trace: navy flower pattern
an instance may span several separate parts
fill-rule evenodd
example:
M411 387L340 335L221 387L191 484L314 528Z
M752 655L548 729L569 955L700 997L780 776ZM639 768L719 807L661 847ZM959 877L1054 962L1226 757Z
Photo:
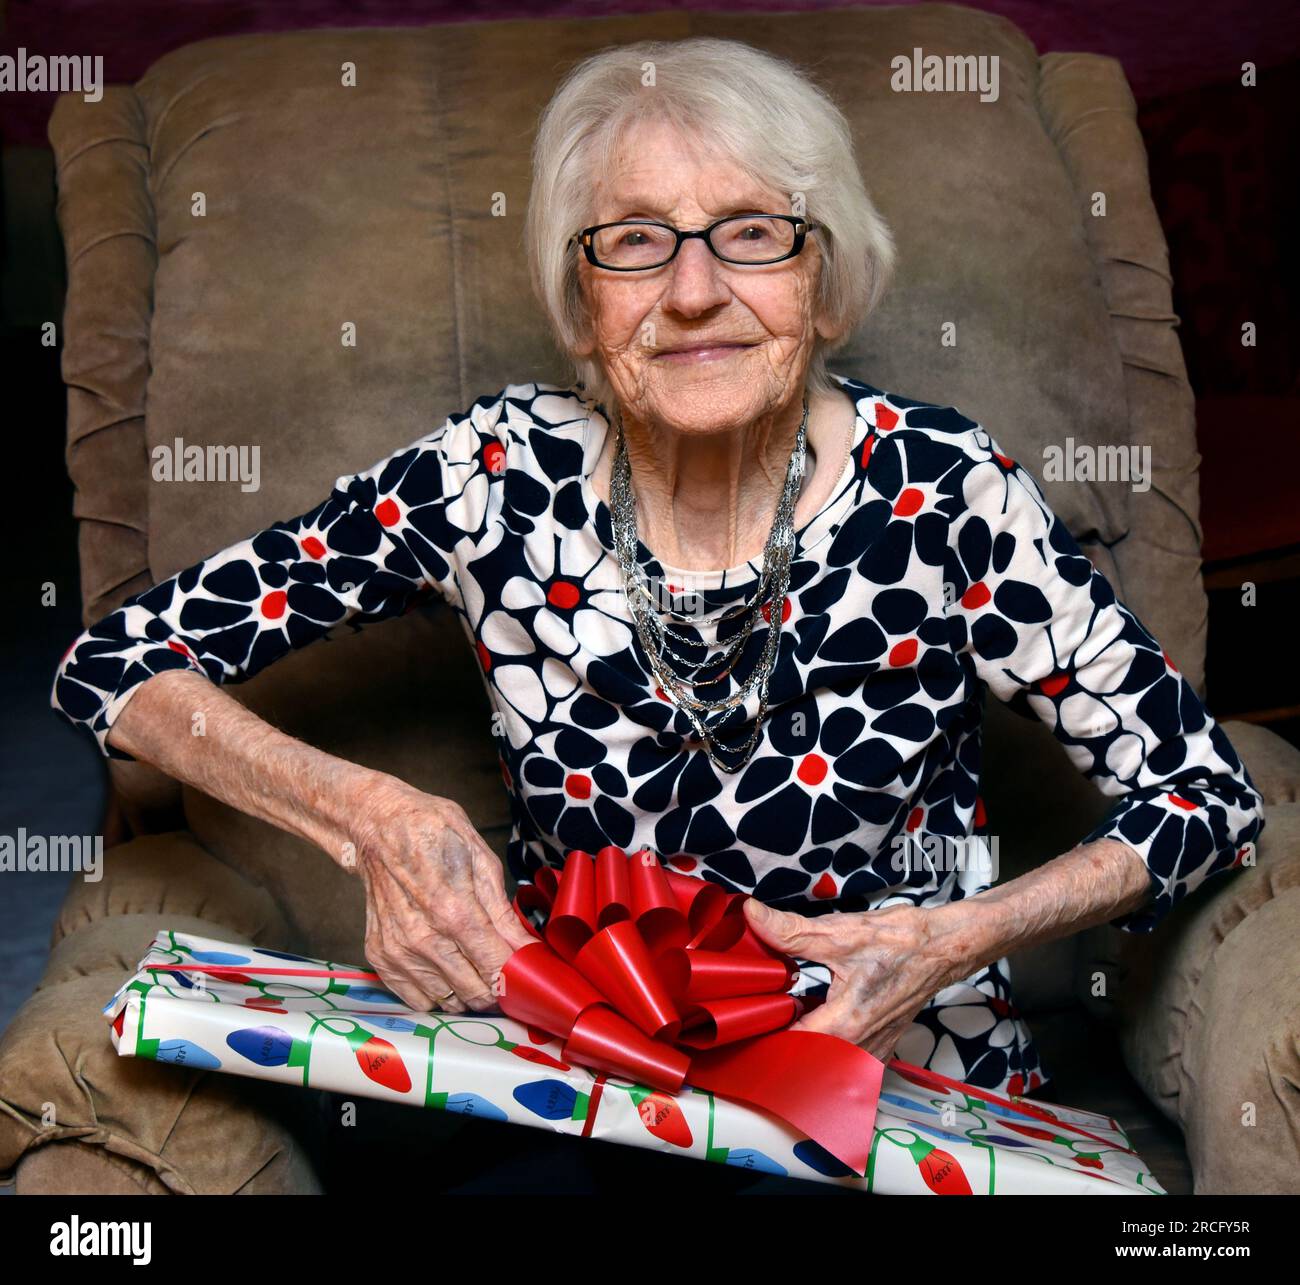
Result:
M137 595L79 635L58 666L50 699L60 714L91 731L105 756L129 760L106 736L140 683L167 668L192 668L217 683L242 681L296 647L431 603L455 610L486 685L513 821L507 864L521 883L574 848L653 848L668 864L803 914L945 904L989 886L979 865L898 858L935 837L964 840L987 832L978 788L984 691L1048 725L1076 766L1116 804L1083 842L1110 836L1132 846L1150 871L1151 899L1115 926L1146 933L1203 880L1237 866L1263 827L1262 801L1239 757L1172 661L1081 551L1027 469L1006 456L986 429L954 408L924 403L835 375L858 409L849 464L821 511L800 525L764 727L753 756L737 773L720 772L654 681L623 596L609 511L588 480L611 424L580 387L513 383L360 473L338 478L328 497L309 512L274 524ZM899 1056L985 1088L1029 1092L1048 1078L1013 996L1005 958L933 997L898 1044ZM662 562L640 543L640 565L695 611L684 633L713 649L735 635L762 559L719 571L687 571ZM771 617L745 641L733 671L699 689L707 697L731 692L757 662ZM759 707L754 693L717 727L722 750L743 745ZM799 991L825 991L827 967L804 960Z

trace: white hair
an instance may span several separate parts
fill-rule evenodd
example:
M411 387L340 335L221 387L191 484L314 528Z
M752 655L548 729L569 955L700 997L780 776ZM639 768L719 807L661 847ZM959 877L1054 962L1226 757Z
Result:
M569 238L593 221L593 176L606 172L624 131L640 121L664 121L737 165L757 181L789 196L793 212L821 226L815 233L822 259L817 305L839 337L832 341L816 337L807 380L809 393L833 388L825 369L826 354L840 347L875 308L892 277L896 253L891 232L869 197L855 158L850 127L836 104L805 73L784 59L737 41L698 36L678 41L645 41L608 48L586 58L568 72L542 114L532 153L533 177L525 233L531 283L557 342L573 363L576 378L590 398L609 406L614 394L597 355L580 359L573 347L591 332L576 265L581 251Z

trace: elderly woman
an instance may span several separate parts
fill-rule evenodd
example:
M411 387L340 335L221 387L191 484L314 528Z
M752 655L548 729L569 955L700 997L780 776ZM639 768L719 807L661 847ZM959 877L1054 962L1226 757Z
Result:
M1046 1080L1011 993L1006 953L1103 922L1145 933L1205 878L1231 868L1263 827L1261 800L1232 746L1167 656L1078 548L1029 473L966 415L826 371L825 359L875 307L894 262L891 236L864 189L843 115L794 67L738 42L696 39L607 49L574 68L547 108L536 139L526 247L536 295L577 372L572 386L510 383L359 474L339 478L326 499L136 596L80 636L59 666L52 702L114 758L139 760L315 843L364 882L368 957L393 990L416 1009L485 1010L509 953L530 939L509 906L500 863L455 802L322 753L271 728L212 684L240 681L340 625L397 616L433 592L454 609L482 667L514 815L507 864L521 883L574 848L653 849L674 866L743 892L755 932L804 963L803 992L824 997L797 1022L994 1090L1029 1091ZM1041 716L1115 808L1076 848L996 888L986 865L945 856L982 850L978 780L984 688ZM205 736L191 735L194 710L205 711Z

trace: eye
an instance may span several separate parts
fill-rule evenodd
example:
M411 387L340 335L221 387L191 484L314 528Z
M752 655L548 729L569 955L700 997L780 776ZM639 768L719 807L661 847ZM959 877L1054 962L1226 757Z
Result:
M779 240L780 225L774 227L770 219L759 217L741 217L723 224L720 230L723 240L734 249L766 249L765 243L774 243Z

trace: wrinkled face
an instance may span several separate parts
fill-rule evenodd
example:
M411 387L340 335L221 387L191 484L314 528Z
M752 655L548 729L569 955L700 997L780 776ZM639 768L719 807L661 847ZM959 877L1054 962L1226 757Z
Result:
M600 359L625 413L643 423L683 433L711 433L744 426L799 397L817 333L830 337L815 312L816 289L821 263L814 234L809 236L800 255L772 265L732 265L717 259L701 238L684 241L674 261L659 269L624 273L597 269L580 254L578 269L593 328L577 352ZM697 230L733 213L790 214L790 195L757 186L744 171L704 150L664 123L640 123L626 132L611 169L595 181L593 224L635 218L660 220L683 230Z

